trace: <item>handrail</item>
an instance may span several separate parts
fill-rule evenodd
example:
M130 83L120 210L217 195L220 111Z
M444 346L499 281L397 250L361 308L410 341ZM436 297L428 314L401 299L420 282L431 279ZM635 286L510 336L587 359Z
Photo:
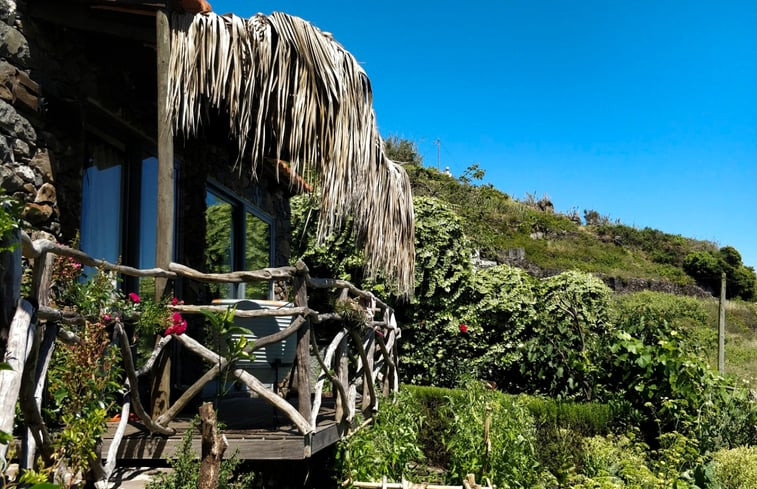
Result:
M34 277L49 276L53 262L49 257L55 255L71 257L84 265L135 277L185 278L202 282L229 283L292 280L301 285L295 307L254 310L233 310L236 318L252 318L294 316L291 324L278 332L256 339L246 351L252 353L296 334L309 336L306 343L299 342L297 362L303 362L299 367L309 374L311 356L317 360L320 371L315 387L312 409L302 412L262 384L254 375L240 368L235 368L220 354L204 346L186 334L166 336L157 342L150 356L141 368L136 369L127 336L120 322L115 324L114 337L120 346L130 392L121 409L132 409L151 432L170 436L174 431L169 425L178 412L209 382L227 369L251 390L284 413L306 440L306 454L310 453L309 440L316 427L325 380L330 380L334 394L338 396L338 422L352 423L355 418L357 393L362 389L363 407L369 415L377 409L378 403L376 384L382 382L384 392L396 391L398 387L397 341L401 333L394 319L394 309L368 291L362 290L348 281L310 277L307 266L301 262L294 266L225 273L204 273L177 263L170 263L167 270L159 268L139 269L96 259L79 250L44 239L31 240L27 233L21 232L22 255L35 261ZM145 411L138 394L137 378L150 372L161 352L173 341L211 363L211 367L160 416L153 420ZM308 306L306 289L336 289L338 302L353 299L365 312L365 322L346 322L340 313L320 313ZM84 325L85 319L81 314L58 310L48 305L49 290L40 288L36 319L61 325L57 332L58 339L71 344L82 341L63 325ZM329 321L340 321L344 323L329 342L323 356L310 328ZM188 314L229 311L225 305L167 305L168 310ZM347 351L358 360L351 367L341 359L344 353L336 356L336 351ZM36 436L42 452L49 453L49 437ZM35 416L35 434L44 433L45 427ZM375 314L383 311L382 319L374 319ZM122 436L124 425L123 419L118 431ZM92 467L100 474L104 467ZM109 455L108 464L113 463Z

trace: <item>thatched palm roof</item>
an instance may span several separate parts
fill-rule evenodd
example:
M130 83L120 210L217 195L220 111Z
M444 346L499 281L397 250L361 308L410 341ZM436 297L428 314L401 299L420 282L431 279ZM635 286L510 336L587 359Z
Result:
M410 183L404 170L385 156L372 107L372 94L369 79L354 57L329 36L302 19L281 13L244 19L234 16L220 16L211 13L196 16L174 15L172 19L169 114L176 128L187 134L194 134L202 122L206 106L228 113L230 134L237 140L239 153L254 175L259 165L266 164L267 157L288 160L294 172L304 175L318 174L322 201L318 237L322 240L340 227L348 215L354 216L354 232L366 255L368 275L374 276L378 273L395 282L402 293L407 294L412 290L414 267L414 224Z

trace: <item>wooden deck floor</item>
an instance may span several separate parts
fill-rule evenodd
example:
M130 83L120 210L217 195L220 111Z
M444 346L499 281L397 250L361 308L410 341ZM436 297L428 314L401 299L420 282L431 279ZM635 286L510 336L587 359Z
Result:
M284 415L277 412L271 405L260 399L243 398L223 400L218 410L218 417L227 427L222 431L230 444L224 455L229 458L234 455L243 460L302 460L335 443L345 434L343 428L335 422L334 400L324 398L318 419L317 430L307 437L299 434ZM130 422L118 450L118 460L163 460L174 456L180 446L184 435L191 424L189 417L173 421L169 426L178 430L175 435L168 437L160 435L150 435L141 423ZM109 449L117 423L109 423L109 431L103 438L103 454ZM196 431L193 437L192 448L194 453L200 454L200 437Z

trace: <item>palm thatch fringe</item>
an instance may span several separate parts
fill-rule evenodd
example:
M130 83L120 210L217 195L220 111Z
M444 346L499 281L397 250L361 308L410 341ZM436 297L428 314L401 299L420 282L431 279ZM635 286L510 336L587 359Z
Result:
M347 214L354 216L354 233L365 251L369 276L381 274L395 283L402 294L411 294L414 275L414 218L409 180L403 169L385 156L372 107L372 94L369 79L354 57L329 36L302 19L276 12L269 17L259 14L249 19L212 14L172 16L168 113L172 124L186 135L196 135L208 107L227 113L230 133L237 140L239 161L249 158L252 174L270 157L287 160L294 172L303 175L320 174L321 209L318 236L321 242L342 225Z

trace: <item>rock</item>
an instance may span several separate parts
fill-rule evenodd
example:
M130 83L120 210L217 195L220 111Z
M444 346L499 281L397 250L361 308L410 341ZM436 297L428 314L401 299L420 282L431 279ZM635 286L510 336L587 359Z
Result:
M14 25L16 18L16 4L15 0L0 0L0 21L4 22L9 25Z
M24 68L29 67L31 59L31 55L28 43L26 39L20 31L3 22L0 22L0 56L7 58L15 64L17 64Z
M54 206L57 202L56 190L54 186L50 183L46 183L41 186L37 192L34 203L47 203Z
M0 99L0 129L13 137L22 139L30 143L36 142L36 133L29 121L19 115L15 109L11 105Z
M44 239L55 242L57 241L54 235L42 230L33 230L30 235L30 237L33 241L41 239Z
M0 166L0 186L9 193L14 193L23 189L24 181L16 173L12 168L6 165Z
M14 155L18 158L27 158L31 156L31 149L29 145L24 141L20 139L16 139L13 143L13 149Z
M2 84L0 84L0 99L4 100L7 102L12 102L14 97L11 89Z
M39 226L48 221L53 215L54 210L52 206L48 204L44 204L28 203L22 212L22 218L26 219L31 225Z
M23 107L33 111L37 111L39 106L40 86L30 78L28 74L7 62L0 61L0 98L10 103L16 107Z
M35 178L35 173L30 167L21 165L16 169L16 173L26 182L34 182Z
M52 166L49 154L46 149L39 149L28 164L33 169L36 174L41 175L44 182L52 182L53 180Z
M0 162L4 165L10 164L14 162L14 157L12 149L5 136L0 135Z

